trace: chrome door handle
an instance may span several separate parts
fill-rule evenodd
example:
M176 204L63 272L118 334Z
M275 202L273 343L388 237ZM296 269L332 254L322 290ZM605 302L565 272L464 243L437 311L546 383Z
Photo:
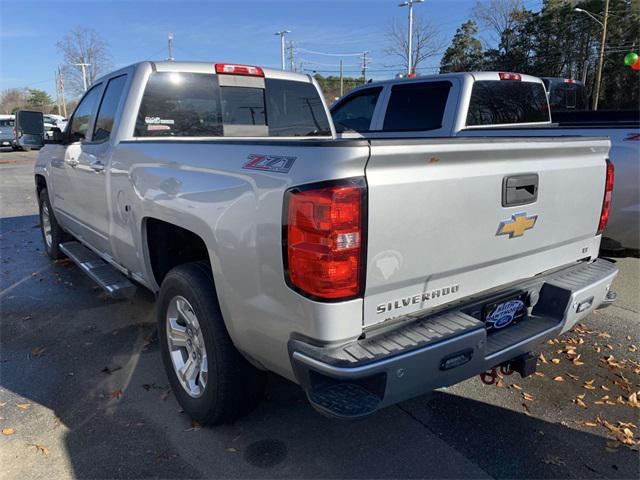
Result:
M94 171L98 173L104 171L105 167L103 163L102 162L98 160L99 161L92 162L90 165L90 166Z

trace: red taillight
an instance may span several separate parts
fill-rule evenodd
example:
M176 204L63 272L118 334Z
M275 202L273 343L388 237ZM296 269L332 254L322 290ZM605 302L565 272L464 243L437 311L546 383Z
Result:
M255 66L232 64L216 64L215 67L216 73L221 74L225 74L240 75L249 76L264 77L264 71L259 67Z
M614 166L608 158L606 161L606 176L604 197L597 234L601 234L606 227L609 218L614 182Z
M499 79L502 80L507 80L520 81L521 79L521 75L517 73L503 72L499 72Z
M343 182L314 186L310 188L288 190L285 196L284 254L285 270L288 284L301 293L311 298L322 300L343 300L360 296L363 288L364 242L365 207L366 185L363 179L354 179Z

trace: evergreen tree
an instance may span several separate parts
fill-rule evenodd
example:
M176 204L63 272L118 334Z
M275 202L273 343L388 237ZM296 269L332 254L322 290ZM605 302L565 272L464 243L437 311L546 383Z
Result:
M467 71L477 70L482 68L483 58L483 54L481 42L475 36L478 32L476 24L473 20L468 20L457 29L451 44L445 52L442 58L440 66L440 73Z

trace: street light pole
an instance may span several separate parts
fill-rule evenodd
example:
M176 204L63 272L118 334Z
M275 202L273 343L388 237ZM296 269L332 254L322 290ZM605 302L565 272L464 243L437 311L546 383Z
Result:
M88 87L86 75L86 67L91 66L91 64L85 63L76 63L75 66L80 66L82 70L82 74L84 91L86 92Z
M408 43L407 52L407 75L411 75L413 72L413 60L412 56L413 52L412 42L413 22L413 5L419 3L423 3L425 0L407 0L397 6L402 7L408 7L408 36L407 45Z
M585 13L602 26L602 32L600 50L599 55L598 66L596 74L595 91L593 101L593 110L597 110L598 108L601 84L604 59L604 55L607 31L609 7L609 0L605 0L605 6L603 20L602 22L589 12L583 9L576 7L574 11Z
M287 33L291 33L291 31L287 30L281 30L283 31L276 32L275 35L279 35L280 37L281 51L281 66L282 70L286 70L285 57L285 36Z

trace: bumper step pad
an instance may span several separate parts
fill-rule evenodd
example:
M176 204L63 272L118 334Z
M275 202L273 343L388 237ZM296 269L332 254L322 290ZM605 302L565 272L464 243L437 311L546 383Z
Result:
M101 287L102 287L109 296L116 299L129 298L136 292L136 286L128 278L115 268L79 242L73 241L60 244L60 248L63 252L70 259L84 272Z

